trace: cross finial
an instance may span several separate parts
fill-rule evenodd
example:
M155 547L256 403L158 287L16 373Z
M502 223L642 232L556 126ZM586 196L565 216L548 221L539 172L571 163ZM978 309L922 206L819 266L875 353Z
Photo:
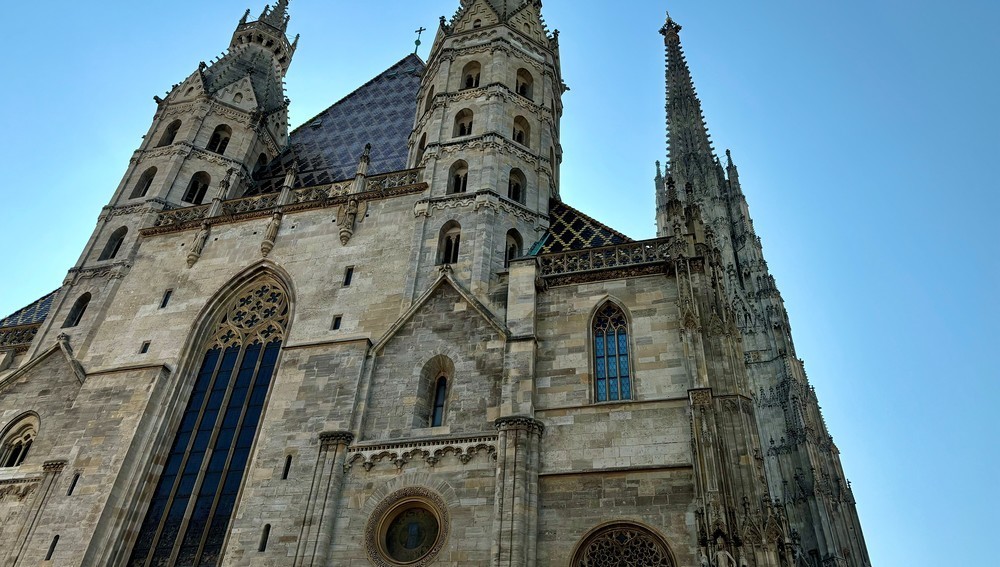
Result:
M427 31L425 27L421 27L414 32L418 34L418 36L415 42L415 49L414 54L417 54L420 46L422 42L420 38L423 32Z

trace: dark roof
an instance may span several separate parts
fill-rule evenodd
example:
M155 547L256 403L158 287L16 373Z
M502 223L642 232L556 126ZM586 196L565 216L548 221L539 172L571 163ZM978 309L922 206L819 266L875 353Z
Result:
M285 102L284 87L282 81L275 68L271 54L261 48L248 46L232 51L204 71L206 90L212 94L242 79L249 76L258 104L265 113L270 113L283 107Z
M564 203L553 200L550 204L550 227L543 239L532 250L532 254L542 254L584 249L632 242L632 239L600 222L580 211Z
M46 319L53 301L58 290L50 293L27 306L0 320L0 328L28 325L40 323Z
M408 142L417 108L416 99L425 65L418 56L411 54L292 132L290 136L290 148L256 175L259 187L250 193L265 193L278 191L287 169L297 161L298 167L297 187L315 186L354 177L359 159L367 143L372 145L369 175L405 170L409 148Z

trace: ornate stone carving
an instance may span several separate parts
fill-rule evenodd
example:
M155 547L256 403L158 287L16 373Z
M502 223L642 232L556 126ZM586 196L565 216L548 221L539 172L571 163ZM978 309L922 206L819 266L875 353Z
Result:
M42 323L0 329L0 348L12 348L15 354L19 354L27 351L36 335Z
M200 257L203 251L210 232L210 224L207 222L203 222L199 230L192 241L191 247L187 256L187 264L189 268L193 267Z
M370 562L377 567L397 567L401 564L389 558L386 548L386 534L390 524L398 513L407 509L423 509L432 514L436 522L437 536L431 546L415 561L405 563L409 567L424 567L433 563L447 541L450 530L450 518L447 505L441 496L431 490L421 487L407 487L393 493L380 502L370 516L365 529L365 547Z
M212 342L214 347L228 348L258 341L265 344L279 338L283 338L288 320L288 301L280 285L268 277L256 283L233 302L219 324Z
M262 257L266 258L273 249L281 223L282 215L280 212L274 212L265 231L265 234L260 246Z
M69 270L67 276L64 280L64 285L74 284L86 279L117 279L124 278L129 272L132 266L129 262L123 261L86 268L73 268Z
M476 455L483 454L495 459L497 436L486 436L482 437L450 439L432 441L419 441L380 445L356 447L350 449L351 454L344 466L346 472L350 472L355 465L360 463L366 472L381 463L391 463L398 469L402 469L406 464L421 459L428 465L433 467L448 455L455 456L463 464L468 464Z
M712 403L712 393L711 389L698 389L689 391L689 394L692 405L697 406L710 406Z
M572 567L673 567L674 563L666 546L662 539L641 526L622 523L609 526L589 536L580 546L571 564Z
M540 437L544 432L545 427L543 422L526 416L511 416L499 418L495 421L495 426L499 432L508 431L526 431Z
M23 501L35 491L39 484L41 479L37 478L30 478L26 479L20 479L0 481L0 501L11 500Z
M357 219L363 219L367 213L368 205L367 201L361 201L356 197L352 196L346 204L341 205L338 211L337 222L340 228L340 238L342 245L346 245L354 233L356 223L361 221Z
M319 435L321 446L326 449L340 445L348 446L354 441L354 437L353 433L345 431L336 431L334 432L324 432Z

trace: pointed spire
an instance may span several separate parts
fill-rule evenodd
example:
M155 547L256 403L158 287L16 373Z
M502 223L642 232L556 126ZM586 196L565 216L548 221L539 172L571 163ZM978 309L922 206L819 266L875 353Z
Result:
M717 191L715 158L700 103L680 42L679 32L683 28L672 19L668 12L665 24L659 31L664 37L666 52L666 95L668 170L681 184L693 183L699 191Z
M266 5L258 21L268 24L284 33L286 31L290 18L288 11L289 0L279 0L272 10L271 5Z

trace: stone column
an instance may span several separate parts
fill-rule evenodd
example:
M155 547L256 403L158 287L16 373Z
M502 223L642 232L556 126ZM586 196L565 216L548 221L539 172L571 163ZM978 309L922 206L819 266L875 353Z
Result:
M537 519L537 488L540 440L545 426L539 421L525 415L499 418L495 424L499 433L497 445L497 467L492 555L491 566L496 567L533 567L535 563L535 546Z
M326 566L334 531L338 501L341 493L347 449L354 439L353 433L339 431L320 433L320 450L311 487L304 521L293 566L298 567Z

